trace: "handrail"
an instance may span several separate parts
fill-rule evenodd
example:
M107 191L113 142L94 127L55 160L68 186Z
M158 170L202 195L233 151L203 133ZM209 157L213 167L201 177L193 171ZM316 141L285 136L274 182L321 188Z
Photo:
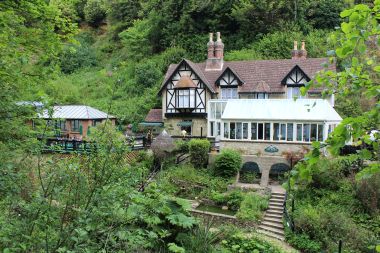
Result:
M287 204L286 206L288 195L287 191L285 194L284 205L284 216L286 223L287 226L290 227L291 231L294 232L295 228L293 219L291 215L289 213L287 209ZM291 200L294 201L294 199ZM293 210L292 211L293 213Z

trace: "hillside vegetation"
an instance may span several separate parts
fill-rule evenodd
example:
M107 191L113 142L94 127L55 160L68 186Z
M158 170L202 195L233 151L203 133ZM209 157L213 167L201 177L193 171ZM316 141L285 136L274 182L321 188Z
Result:
M240 154L233 151L222 152L214 169L205 169L210 143L206 139L175 143L166 135L152 146L152 151L132 155L124 135L107 121L93 128L89 137L95 148L91 153L47 154L43 152L45 137L55 129L51 124L37 124L33 129L27 122L37 118L36 108L20 101L43 101L47 110L53 104L88 104L116 115L124 125L141 121L149 109L161 105L157 93L167 67L185 57L194 61L205 60L208 32L221 32L226 46L225 59L236 60L289 58L293 40L306 39L308 52L310 57L334 56L340 71L323 71L301 91L324 85L326 92L337 96L337 108L344 118L324 143L313 142L311 151L297 164L288 177L288 212L294 223L294 231L286 231L287 242L304 253L337 252L338 241L343 239L343 251L347 253L366 252L380 252L380 169L379 138L380 112L379 20L380 1L358 3L354 1L322 0L256 0L179 1L174 0L2 0L0 6L0 252L99 252L246 253L250 252L273 253L290 251L255 234L255 227L267 206L268 195L257 192L228 191L228 185L233 182L241 164ZM192 215L189 199L196 200L203 197L236 212L238 221L248 222L248 227L221 224L217 226L211 221L200 221ZM189 164L174 165L176 155L189 151ZM151 168L162 167L155 179L146 185ZM340 152L348 142L358 150L350 155ZM291 199L296 202L292 210Z
M157 93L165 72L170 63L178 63L183 57L194 61L205 61L207 53L206 48L209 32L221 32L225 47L225 60L276 59L289 58L294 40L306 40L308 55L312 57L325 57L330 45L326 41L327 35L340 23L339 12L350 4L344 4L339 1L297 1L297 6L291 1L286 0L276 1L186 1L90 0L86 1L82 0L62 1L56 0L51 3L56 5L68 19L77 24L78 28L74 43L65 43L63 50L59 55L58 64L61 71L44 86L45 93L57 103L66 104L87 104L107 111L109 100L114 100L111 110L124 124L141 122L150 108L161 106Z

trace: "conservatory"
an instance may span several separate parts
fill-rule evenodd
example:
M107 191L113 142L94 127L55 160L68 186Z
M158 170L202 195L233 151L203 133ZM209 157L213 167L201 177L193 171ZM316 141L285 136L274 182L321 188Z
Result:
M280 143L289 144L309 144L314 141L322 141L326 140L329 133L342 119L327 100L319 99L239 99L219 100L209 100L208 126L208 136L213 137L221 141L232 142Z

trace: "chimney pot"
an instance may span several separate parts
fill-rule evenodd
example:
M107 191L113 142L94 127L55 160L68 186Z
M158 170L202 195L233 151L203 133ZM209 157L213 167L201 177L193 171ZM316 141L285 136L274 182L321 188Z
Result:
M213 33L209 33L209 42L213 42Z
M217 32L217 41L221 41L220 32Z
M301 46L301 50L306 50L305 47L305 40L302 40Z
M293 50L298 50L298 42L296 41L294 41L294 46Z

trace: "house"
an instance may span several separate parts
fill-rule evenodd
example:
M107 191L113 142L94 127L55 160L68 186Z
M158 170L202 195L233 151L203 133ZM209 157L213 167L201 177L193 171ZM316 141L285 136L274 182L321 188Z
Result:
M140 123L139 122L139 126L145 129L151 130L153 134L158 135L159 133L159 131L164 125L162 117L162 109L151 109L148 113L144 121Z
M303 96L301 92L301 87L314 78L317 73L326 68L332 71L336 71L335 63L329 63L329 58L308 58L304 40L299 48L295 40L293 50L289 50L289 59L271 60L224 61L224 44L218 32L215 41L211 32L207 48L207 60L198 64L186 59L176 64L171 64L168 69L159 92L162 99L162 121L166 130L171 136L181 135L181 131L185 130L190 136L214 138L221 148L231 148L239 150L245 163L253 162L262 172L261 185L267 185L270 171L276 171L276 168L292 166L286 154L298 153L310 149L312 141L325 141L329 134L342 119L334 109L334 95L322 98L323 88L312 88ZM211 164L214 157L210 154Z
M83 105L59 105L53 106L50 113L46 110L39 114L39 118L46 120L50 124L54 124L58 137L81 139L89 134L90 134L90 128L95 126L109 119L114 126L116 123L116 117L115 117L104 112L89 106Z
M189 135L203 137L215 137L221 140L233 140L291 142L298 142L298 138L277 138L276 134L279 130L283 131L283 125L278 126L275 121L308 122L311 118L301 112L304 107L311 103L321 103L321 108L328 108L330 115L334 110L334 96L329 96L322 101L322 88L312 89L303 97L300 92L300 88L313 78L318 71L322 70L329 61L329 58L308 58L304 40L298 50L298 43L294 41L294 48L290 52L290 59L272 60L230 61L223 61L224 46L219 32L214 42L212 32L207 47L208 54L205 62L197 63L184 59L179 64L170 64L159 92L162 98L162 120L170 135L180 135L182 130L186 130ZM257 124L257 132L265 128L270 137L261 138L261 134L256 140L251 136L255 130L251 124L242 125L246 134L240 138L240 122L237 126L237 137L233 134L227 136L224 132L233 130L235 125L225 125L224 109L233 107L236 112L243 111L248 112L247 107L251 108L253 115L262 107L283 111L285 104L294 110L291 114L301 114L306 118L295 121L292 117L279 119L267 117L260 119L254 117L250 119L243 117L244 121L267 121L268 125ZM331 129L342 119L337 115L331 123ZM232 118L230 114L228 122L237 122L240 118ZM335 64L329 64L327 69L335 71ZM314 138L305 138L301 142L311 142ZM326 133L329 126L325 126L323 140L327 137ZM321 117L317 123L325 122L321 114ZM247 100L244 103L234 100ZM298 98L303 101L295 101L294 98ZM303 128L307 132L310 126ZM296 131L296 124L292 129ZM311 113L315 112L315 107Z

